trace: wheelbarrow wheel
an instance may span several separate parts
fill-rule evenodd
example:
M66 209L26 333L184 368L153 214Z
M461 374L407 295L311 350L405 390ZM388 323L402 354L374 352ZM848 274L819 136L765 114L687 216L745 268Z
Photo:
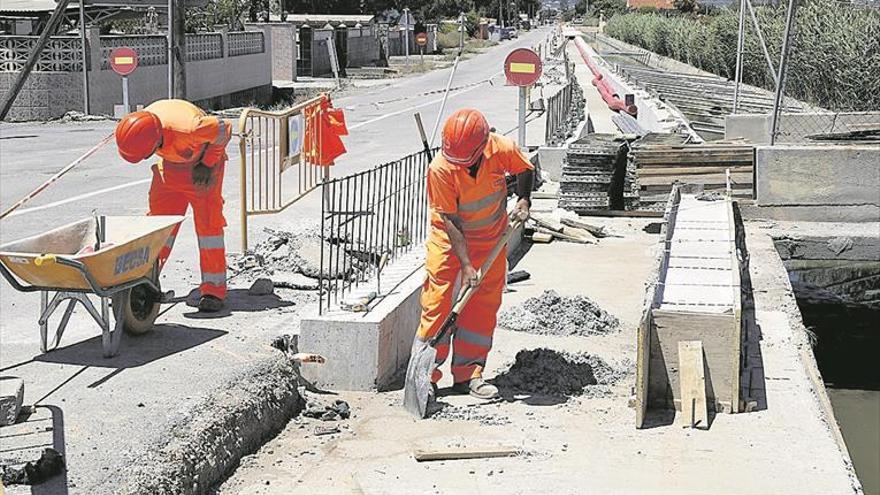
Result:
M160 309L160 296L146 285L142 284L114 295L112 301L114 307L119 307L123 324L123 328L128 334L137 335L144 334L152 330Z

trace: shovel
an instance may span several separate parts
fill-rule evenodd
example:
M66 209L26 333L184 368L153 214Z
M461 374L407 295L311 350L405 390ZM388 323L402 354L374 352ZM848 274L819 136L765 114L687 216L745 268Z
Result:
M460 290L456 303L437 334L426 342L418 342L414 345L407 370L404 391L404 408L419 419L425 418L431 388L430 378L435 365L436 351L435 345L454 327L458 317L476 291L484 273L489 270L500 252L506 245L513 232L524 223L522 219L516 218L508 227L478 271L477 286L468 285Z

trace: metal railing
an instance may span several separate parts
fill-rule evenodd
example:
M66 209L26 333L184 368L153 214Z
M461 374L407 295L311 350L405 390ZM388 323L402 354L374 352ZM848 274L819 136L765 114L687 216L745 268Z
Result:
M250 108L244 110L239 119L239 138L241 185L241 210L242 252L248 251L248 216L279 213L314 189L323 181L329 179L330 168L314 164L303 151L308 126L313 126L315 122L307 122L304 112L323 102L328 96L321 95L282 111L276 112ZM320 144L320 125L315 125L311 131L317 134L313 140Z
M559 91L547 100L546 110L545 143L550 146L558 144L566 139L567 133L564 125L569 118L572 102L573 85L577 83L571 80Z
M421 246L428 233L428 215L426 174L430 161L426 153L422 151L359 173L326 181L322 185L321 254L319 313L330 309L332 304L342 303L346 295L366 282L369 277L378 277L383 264Z

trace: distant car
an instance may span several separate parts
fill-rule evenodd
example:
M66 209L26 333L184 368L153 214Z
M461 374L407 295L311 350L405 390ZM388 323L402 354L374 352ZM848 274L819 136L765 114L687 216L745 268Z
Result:
M502 29L501 39L513 39L518 37L518 33L515 27L506 27Z

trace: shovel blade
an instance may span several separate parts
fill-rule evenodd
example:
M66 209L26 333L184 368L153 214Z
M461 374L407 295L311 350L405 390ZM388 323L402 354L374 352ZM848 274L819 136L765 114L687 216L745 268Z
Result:
M419 419L424 419L432 388L430 380L436 356L436 349L425 342L414 345L408 365L404 390L404 406L406 410Z

